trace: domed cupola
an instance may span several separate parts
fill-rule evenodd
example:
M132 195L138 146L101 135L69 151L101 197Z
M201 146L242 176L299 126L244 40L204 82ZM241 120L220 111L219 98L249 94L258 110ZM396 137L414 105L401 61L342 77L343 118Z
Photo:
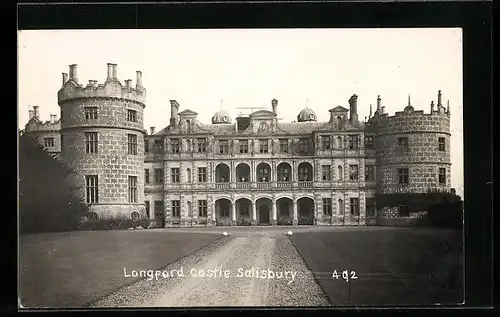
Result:
M212 122L212 124L226 124L231 123L231 119L229 115L226 111L222 110L218 110L214 115L211 120Z
M413 112L414 110L413 106L411 106L410 95L408 95L408 105L404 108L404 112L409 113Z
M306 107L305 109L304 109L298 114L297 119L298 122L305 122L316 121L317 119L316 115L312 109Z

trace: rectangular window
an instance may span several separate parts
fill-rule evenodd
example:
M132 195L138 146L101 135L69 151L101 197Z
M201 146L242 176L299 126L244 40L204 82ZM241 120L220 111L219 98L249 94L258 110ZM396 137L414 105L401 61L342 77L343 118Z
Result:
M349 174L350 180L358 180L358 165L350 165L350 172Z
M398 139L398 147L400 152L408 152L409 147L408 144L408 138L406 137L401 137L399 138Z
M399 207L399 215L405 217L409 216L410 214L408 206L402 205L400 206Z
M207 217L207 201L205 200L198 200L198 216L201 217Z
M399 168L398 171L398 182L399 184L403 184L405 185L409 184L409 172L408 168Z
M308 153L309 151L309 139L305 138L303 138L299 140L299 152L302 153Z
M331 180L331 165L323 165L322 168L322 179L323 181L327 181Z
M171 201L172 205L172 217L180 217L180 201L178 200L173 200Z
M304 167L300 167L298 173L298 180L301 181L310 181L312 180L310 176L309 169L310 168Z
M161 139L156 139L158 140L154 140L154 146L155 152L162 152L163 150L163 143Z
M359 216L360 212L359 207L359 198L350 198L350 211L351 215L358 216Z
M374 137L372 136L365 136L364 139L364 147L368 149L373 149L374 147Z
M171 168L171 182L174 183L179 183L180 181L180 169L178 168Z
M145 153L149 153L149 140L144 140L144 151Z
M280 152L283 153L288 153L289 151L289 147L288 140L286 139L281 139L279 140L280 148Z
M439 137L438 140L438 147L439 151L445 151L445 138L443 137Z
M198 138L197 140L198 152L201 153L205 153L207 149L207 140L204 138Z
M322 199L323 203L323 214L326 215L331 216L332 214L332 199L330 198L324 198Z
M202 183L207 181L207 171L206 167L198 167L198 182Z
M241 154L248 153L249 148L248 147L248 140L239 140L239 151Z
M367 197L365 198L366 210L366 216L375 216L375 199L372 197Z
M349 149L352 150L357 149L359 148L358 139L358 135L349 135L348 139L349 143Z
M331 145L331 137L329 136L321 136L321 149L324 150L329 150Z
M129 109L127 109L127 121L133 122L137 122L137 111Z
M85 141L86 153L98 153L98 133L96 132L85 132Z
M446 168L439 168L439 184L446 184Z
M150 182L150 178L149 169L145 169L144 172L145 170L145 184L149 184Z
M85 176L86 198L86 203L89 204L98 203L98 176L96 175L87 175Z
M44 143L45 147L54 147L54 138L44 138Z
M365 181L374 181L374 166L372 165L365 165Z
M164 176L163 169L161 168L156 168L155 171L155 183L158 184L163 184L164 180Z
M97 107L86 107L84 108L85 118L87 120L94 120L98 118L98 111Z
M178 139L171 139L171 149L172 153L179 153L180 151L180 140Z
M219 153L222 154L228 154L229 143L228 140L219 140Z
M128 154L131 155L137 155L137 135L133 134L128 134Z
M138 195L137 188L137 176L129 176L128 179L129 198L129 202L132 203L137 203L137 193Z
M259 140L259 143L260 153L268 153L268 140Z
M148 218L150 218L150 203L149 201L145 201L145 210Z

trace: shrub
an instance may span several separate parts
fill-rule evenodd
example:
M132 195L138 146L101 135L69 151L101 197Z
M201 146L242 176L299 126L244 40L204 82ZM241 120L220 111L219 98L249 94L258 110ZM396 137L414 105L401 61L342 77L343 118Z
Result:
M79 230L122 230L132 228L136 228L141 225L145 230L150 226L150 221L148 218L144 218L136 220L132 220L131 218L119 217L113 217L115 218L92 220L86 220L80 223Z

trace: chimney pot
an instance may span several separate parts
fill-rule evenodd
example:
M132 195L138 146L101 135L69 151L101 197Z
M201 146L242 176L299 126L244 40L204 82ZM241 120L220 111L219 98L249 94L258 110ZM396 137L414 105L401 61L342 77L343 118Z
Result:
M350 110L350 117L351 121L356 121L358 120L357 107L357 100L358 96L355 94L353 94L349 100Z
M438 107L441 106L442 106L442 97L441 90L439 90L438 93L438 99L437 103Z
M150 133L152 136L155 132L155 127L153 126L151 127L150 128Z
M277 114L277 109L278 101L277 99L273 99L272 102L272 109L273 113Z
M56 119L56 115L55 114L51 114L50 117L50 121L52 124L55 123Z
M68 80L68 73L62 73L62 85L64 86L65 84Z
M137 88L142 87L142 72L140 71L136 71L136 86Z
M174 126L177 125L177 122L179 105L176 100L170 100L171 110L170 125Z
M37 117L35 118L39 119L39 114L38 110L39 106L33 106L33 117Z
M109 79L113 78L113 64L111 63L107 63L107 79Z
M73 64L69 66L69 79L71 79L78 83L77 65L78 64Z
M112 64L112 77L116 79L117 79L117 64Z
M29 119L32 119L34 115L33 110L29 110Z

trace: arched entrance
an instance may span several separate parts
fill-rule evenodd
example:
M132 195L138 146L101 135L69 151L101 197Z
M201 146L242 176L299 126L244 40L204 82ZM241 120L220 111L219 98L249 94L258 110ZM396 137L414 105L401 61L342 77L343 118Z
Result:
M228 199L224 198L220 198L215 201L215 205L216 225L219 226L227 226L231 225L231 201Z
M285 197L277 200L276 206L277 208L277 224L280 225L292 225L293 223L293 203L292 199Z
M249 199L243 198L239 198L241 199L236 200L236 213L237 225L240 226L250 226L251 224L251 211L252 213L251 206L251 202Z
M315 207L313 199L312 199L308 197L302 197L304 198L300 198L297 202L298 214L298 224L301 225L313 225L314 223L314 213Z
M271 215L271 211L272 201L268 198L261 198L256 201L257 217L257 223L260 225L270 225Z

